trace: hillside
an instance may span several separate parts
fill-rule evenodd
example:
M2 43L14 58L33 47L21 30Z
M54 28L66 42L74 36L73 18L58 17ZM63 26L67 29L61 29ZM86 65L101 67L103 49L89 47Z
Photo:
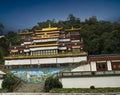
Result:
M49 22L50 23L52 27L62 27L63 29L67 29L73 27L77 28L80 27L81 27L81 35L82 35L85 47L85 51L86 51L90 54L119 54L120 52L120 48L119 50L120 44L120 24L116 22L104 21L98 20L95 16L91 17L90 18L85 20L86 21L81 21L80 18L76 18L74 15L70 14L67 19L68 20L61 21L49 20L42 22L38 22L37 25L34 26L30 29L26 29L21 31L26 31L28 32L33 31L37 29L42 29L44 27L48 27ZM5 37L0 38L0 64L3 64L4 59L3 61L4 56L10 55L9 54L9 46L12 45L16 45L20 44L20 39L19 34L13 31L8 31ZM3 27L1 23L0 26L1 32L4 27ZM1 33L2 35L2 32Z

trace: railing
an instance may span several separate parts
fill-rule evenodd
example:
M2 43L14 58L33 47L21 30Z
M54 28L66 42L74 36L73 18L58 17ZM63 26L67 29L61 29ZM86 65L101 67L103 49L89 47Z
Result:
M79 55L83 56L81 55L87 55L87 52L82 52L80 53L73 53L63 54L59 54L45 55L35 55L37 56L33 55L30 55L26 56L28 55L24 56L25 55L21 56L13 56L3 57L6 59L22 59L27 58L25 59L30 58L45 58L58 57L70 56L74 56L72 57L77 56L81 56Z
M83 72L63 72L59 73L59 76L62 77L79 77L82 76L80 77L84 76L82 77L89 76L109 76L113 75L111 76L116 75L120 75L120 71L85 71Z

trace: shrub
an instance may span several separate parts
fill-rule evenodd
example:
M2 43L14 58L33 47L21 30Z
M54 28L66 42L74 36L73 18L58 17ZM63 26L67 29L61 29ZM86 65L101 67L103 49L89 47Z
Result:
M93 86L90 86L90 89L95 89L95 86L91 85Z
M15 78L12 74L8 73L5 77L2 83L2 86L4 89L8 89L9 92L12 92L13 91L13 87L17 82L16 76Z
M55 78L52 76L51 76L47 78L45 82L44 87L45 92L49 92L52 88L62 88L62 86L61 82L60 82L58 77L55 77Z

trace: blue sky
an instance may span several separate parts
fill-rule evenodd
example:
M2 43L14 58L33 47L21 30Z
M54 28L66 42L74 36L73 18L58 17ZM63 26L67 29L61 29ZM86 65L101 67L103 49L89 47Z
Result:
M92 16L96 16L99 20L120 20L120 0L0 0L0 23L1 23L5 26L5 30L11 30L16 31L19 29L25 29L30 28L35 25L39 22L45 21L49 19L54 19L57 21L62 20L66 20L69 14L73 14L74 16L79 18L82 20L83 20Z

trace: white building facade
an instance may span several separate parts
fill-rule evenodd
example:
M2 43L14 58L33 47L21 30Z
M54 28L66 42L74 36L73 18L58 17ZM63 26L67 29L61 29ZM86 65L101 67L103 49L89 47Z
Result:
M62 82L63 86L63 88L90 88L92 86L97 87L95 88L102 87L120 87L120 55L109 55L105 56L89 56L88 62L87 64L85 63L72 70L72 72L63 72L61 75L60 81Z

